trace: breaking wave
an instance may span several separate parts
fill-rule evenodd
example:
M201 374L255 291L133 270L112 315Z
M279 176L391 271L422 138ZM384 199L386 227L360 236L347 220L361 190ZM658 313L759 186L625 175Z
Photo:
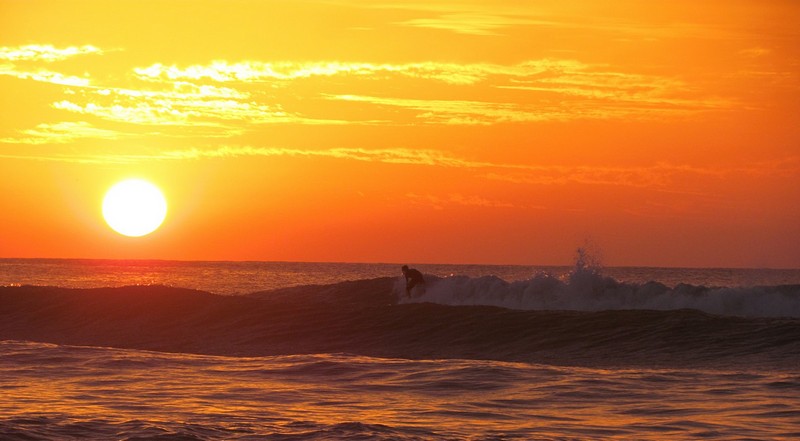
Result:
M429 276L430 281L424 294L400 301L405 302L428 302L447 305L487 305L519 310L558 311L656 310L660 311L690 309L718 315L748 317L789 317L800 318L800 285L740 287L711 287L682 284L670 287L654 281L642 284L620 282L592 270L573 271L567 278L561 278L547 274L539 274L528 280L508 282L493 276L473 278L462 276L439 278ZM403 283L399 280L395 285L395 292L399 297L403 292Z
M575 272L564 280L545 275L511 283L492 277L464 277L430 278L427 292L419 298L398 300L402 285L396 278L383 278L272 290L243 296L225 296L195 290L158 286L82 289L28 286L0 288L0 340L19 340L83 346L113 347L199 354L241 356L340 353L405 359L479 359L594 366L672 365L677 362L716 367L744 364L795 369L800 357L799 287L717 288L621 283L592 271Z

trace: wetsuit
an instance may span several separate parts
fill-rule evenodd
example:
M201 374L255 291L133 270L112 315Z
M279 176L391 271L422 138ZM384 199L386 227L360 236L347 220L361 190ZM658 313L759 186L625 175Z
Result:
M406 284L406 291L409 292L415 286L420 285L424 285L425 283L424 279L421 273L417 269L410 268L405 272Z

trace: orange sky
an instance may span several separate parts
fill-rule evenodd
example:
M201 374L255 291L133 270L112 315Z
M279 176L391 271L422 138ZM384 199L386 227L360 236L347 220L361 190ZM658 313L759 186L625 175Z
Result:
M600 248L606 265L800 267L800 3L793 1L483 1L391 2L346 0L314 1L0 1L0 257L46 257L553 264L570 264L575 248L589 239ZM146 178L163 189L170 206L166 221L154 234L139 238L121 237L103 222L102 196L113 183L128 177Z

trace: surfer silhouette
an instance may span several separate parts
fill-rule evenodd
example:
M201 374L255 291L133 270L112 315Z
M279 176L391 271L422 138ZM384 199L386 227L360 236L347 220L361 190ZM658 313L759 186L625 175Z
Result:
M425 286L425 281L423 277L421 272L415 269L411 268L404 264L401 269L403 274L405 278L406 286L406 296L410 298L411 296L411 291L414 287L419 286L422 294L424 294Z

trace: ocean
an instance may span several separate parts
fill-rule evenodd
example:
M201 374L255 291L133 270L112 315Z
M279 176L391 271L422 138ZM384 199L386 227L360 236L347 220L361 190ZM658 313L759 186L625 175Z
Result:
M748 269L597 268L580 259L571 267L464 265L412 265L424 273L427 285L407 298L398 264L0 259L0 440L344 440L787 440L800 438L800 270Z

